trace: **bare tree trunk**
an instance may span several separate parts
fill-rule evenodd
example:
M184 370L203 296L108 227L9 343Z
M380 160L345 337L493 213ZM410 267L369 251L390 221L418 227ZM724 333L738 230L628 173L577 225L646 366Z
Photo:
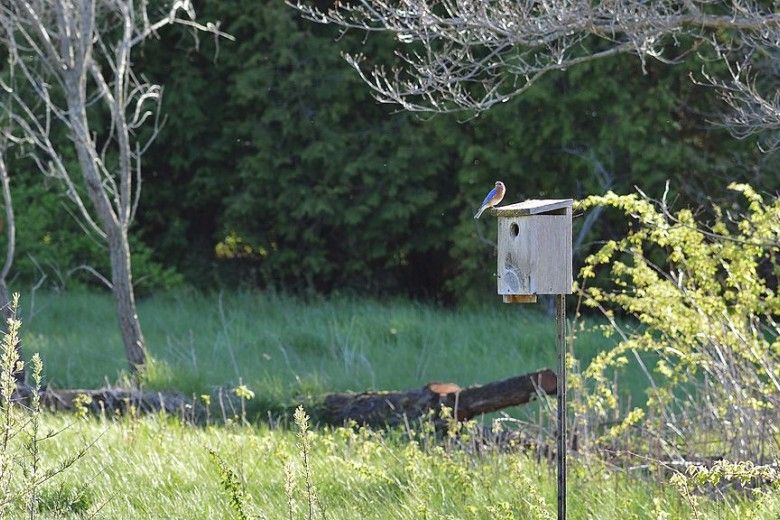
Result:
M2 328L4 331L9 319L15 318L6 282L7 277L13 263L15 252L15 216L12 203L10 188L10 180L5 161L4 150L0 150L0 184L2 188L3 203L5 208L5 227L7 238L6 258L0 274L0 315L2 315ZM14 373L17 385L25 385L25 372L22 368ZM18 359L23 360L21 345L21 341L17 341L16 347ZM1 146L5 146L4 142Z
M111 266L112 286L123 343L131 371L136 373L143 369L146 362L146 348L137 311L132 280L131 261L127 233L120 229L108 235Z
M135 374L142 370L146 362L146 348L137 312L132 281L132 274L127 225L130 210L125 198L117 211L113 209L108 195L102 182L98 168L100 161L96 154L97 149L89 134L86 107L86 75L74 75L66 85L71 127L73 131L73 139L86 183L88 195L97 213L100 229L103 233L107 242L111 266L111 288L115 302L120 331L131 373ZM131 172L122 172L125 179ZM125 128L116 129L120 135Z

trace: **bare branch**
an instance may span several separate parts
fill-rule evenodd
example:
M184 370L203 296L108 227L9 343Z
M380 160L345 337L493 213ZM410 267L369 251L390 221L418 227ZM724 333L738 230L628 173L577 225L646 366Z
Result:
M780 89L765 95L757 85L757 74L753 72L753 68L750 63L740 64L729 63L726 59L726 63L730 76L725 81L703 71L703 76L708 83L719 90L724 101L731 110L720 123L728 129L738 138L745 138L755 135L760 135L762 139L761 145L765 152L780 148ZM780 75L774 74L772 78L776 84L780 84Z
M691 51L702 52L706 49L733 64L745 59L776 62L780 43L780 14L768 3L757 3L750 0L612 0L596 2L588 0L539 1L535 0L358 0L331 3L329 8L314 7L309 0L287 0L303 17L318 23L338 25L344 33L350 30L388 33L398 42L393 64L366 64L365 55L344 56L380 102L396 104L409 111L450 112L464 110L482 111L520 94L544 74L619 54L635 54L644 65L650 59L673 64ZM777 123L778 81L765 81L767 94L742 69L732 69L729 80L704 77L723 91L727 102L735 113L722 123L747 136L773 128ZM777 144L777 134L767 145Z
M2 188L3 201L5 209L5 216L6 220L5 225L7 237L7 242L6 257L0 273L0 280L4 281L8 276L14 261L16 240L15 239L16 234L15 217L13 209L10 187L10 180L5 161L5 143L0 143L0 181Z
M67 276L70 276L74 273L81 270L85 271L92 275L96 278L110 290L113 290L113 285L107 278L92 267L86 264L82 264L71 269L67 272Z

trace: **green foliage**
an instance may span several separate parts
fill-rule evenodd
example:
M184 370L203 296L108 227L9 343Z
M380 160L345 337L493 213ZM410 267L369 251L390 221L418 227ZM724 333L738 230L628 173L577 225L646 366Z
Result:
M169 119L155 147L150 152L140 221L144 240L153 247L156 259L175 266L197 285L225 282L295 290L388 292L440 297L447 300L476 300L492 293L494 224L488 217L475 224L470 215L498 177L508 184L507 200L536 197L582 196L607 189L599 174L602 168L613 174L613 189L627 191L636 183L646 190L659 189L667 178L683 188L688 201L718 193L724 179L747 179L773 171L771 164L743 167L761 162L752 141L736 141L704 122L718 108L712 92L691 83L687 76L700 70L696 59L676 66L650 62L645 75L637 61L628 57L582 65L564 73L550 75L523 96L472 119L465 115L421 118L377 104L339 55L346 50L387 57L395 45L390 40L353 34L338 36L332 29L302 20L282 2L270 4L246 1L206 3L200 13L202 20L222 20L222 28L236 37L236 42L202 40L197 51L190 35L174 31L163 34L164 42L144 48L143 71L165 84L164 109ZM600 237L619 235L621 221L602 217L598 227ZM778 184L777 175L763 177L768 189Z
M104 518L295 518L364 519L474 518L551 519L555 501L555 477L546 462L516 451L513 444L496 444L479 423L452 424L448 435L440 437L429 422L418 430L373 431L365 428L312 429L303 407L295 412L296 431L237 423L222 427L192 427L164 414L83 420L41 413L34 404L34 415L5 399L2 405L15 408L14 416L0 414L0 425L10 416L23 431L57 432L34 448L23 434L10 451L0 450L0 460L25 468L22 481L39 485L16 494L17 479L13 483L15 500L2 503L9 518L91 516L98 514ZM716 497L699 492L724 481L751 485L777 481L776 467L720 462L710 467L698 467L672 481L673 486L627 475L586 456L571 461L569 477L569 510L572 518L622 519L627 518L676 518L773 519L780 510L780 497L775 486L762 486L750 495L723 488ZM396 342L410 333L422 307L416 306L406 315L397 309L384 314L371 308L357 321L353 312L371 305L364 302L339 308L332 304L317 311L328 317L352 312L351 330L371 316L384 316L387 338ZM2 384L11 386L18 321L4 340ZM240 301L236 308L273 311L307 320L300 312L289 312L295 302L274 298L271 305L261 309L262 300ZM453 324L468 322L467 315L428 310L429 318L445 330ZM40 386L42 365L33 357L33 381ZM463 330L472 328L493 313L473 317ZM43 311L36 320L55 310L43 297ZM385 328L372 321L366 325L376 335ZM240 385L238 392L248 399L253 393ZM52 463L64 453L75 453L60 463ZM519 320L516 311L499 318ZM69 312L82 313L77 305L68 305ZM539 321L531 315L524 329ZM235 323L222 330L234 335ZM86 306L100 311L93 298ZM84 438L96 439L86 450ZM494 354L498 343L486 341ZM495 323L488 323L485 330L494 331ZM200 320L209 313L196 312Z
M688 75L699 73L699 56L677 65L648 63L645 72L631 56L590 63L545 78L523 96L481 115L418 117L375 102L367 88L341 58L341 51L363 52L379 58L392 54L395 43L388 38L345 34L301 19L284 2L203 2L200 20L219 20L236 41L195 39L187 27L167 30L136 53L136 69L164 86L163 109L167 124L145 158L143 188L137 226L131 229L134 279L141 292L180 285L185 279L196 286L232 285L327 293L342 290L376 294L408 294L450 302L479 301L493 294L495 226L489 216L476 223L469 217L488 189L499 177L509 185L508 202L526 198L583 196L610 188L625 192L635 185L657 191L667 178L682 189L682 200L700 202L708 193L718 199L724 180L760 180L767 189L777 188L776 158L761 158L751 140L737 141L705 122L719 108L712 92L689 82ZM102 244L86 236L70 213L60 185L43 179L23 157L9 161L18 221L17 282L28 284L45 272L54 283L97 283L89 272L73 269L87 264L106 274L108 265ZM617 237L622 231L620 219L601 217L592 235ZM67 136L54 137L67 144Z
M90 406L93 402L92 398L86 394L80 393L73 398L72 405L75 415L81 419L85 419L89 416Z
M246 507L245 503L246 499L246 494L238 476L214 450L207 450L213 462L217 465L220 484L222 489L228 498L230 509L232 509L239 520L247 520L250 518L245 511Z
M87 516L91 513L96 505L92 488L88 484L81 482L62 482L57 485L46 488L42 491L38 501L37 510L46 517L63 518L70 515Z
M166 175L153 178L158 196L174 198L173 207L180 207L181 194L169 191L173 182L188 192L196 217L183 219L183 228L162 231L185 233L169 240L177 246L196 234L203 236L202 255L214 260L216 243L243 242L253 254L239 262L230 252L219 255L233 269L250 266L253 283L292 289L332 290L337 287L403 290L402 278L425 257L436 263L446 251L446 217L448 199L442 198L441 173L449 168L449 157L430 143L437 141L429 126L409 115L392 115L392 109L375 104L360 81L344 64L337 50L357 45L352 37L338 44L333 41L334 33L297 19L295 13L282 3L271 5L250 2L221 3L205 10L202 16L224 19L224 29L238 38L236 44L220 43L219 58L212 60L212 46L183 63L177 59L157 66L176 70L169 78L165 109L178 115L161 137L159 149L164 150ZM170 223L170 211L166 205L163 220ZM154 210L143 219L157 219ZM181 251L172 251L173 258L182 258ZM425 272L416 268L416 276L425 277ZM183 151L170 158L171 149ZM441 276L432 268L430 276Z
M14 316L7 321L0 345L0 498L0 518L5 519L13 498L18 498L19 491L13 488L13 476L15 470L17 448L14 444L14 440L25 428L26 417L12 398L16 390L16 373L23 369L23 362L20 358L17 347L19 340L20 321L16 319L15 314L18 304L18 295L14 295L12 307Z
M249 389L246 385L241 384L232 391L239 399L244 400L250 400L255 396L254 392Z
M581 210L599 206L615 207L634 224L625 238L605 243L598 252L589 257L581 273L584 304L603 310L623 339L614 347L599 354L582 374L596 386L579 413L595 413L602 418L619 404L611 392L607 369L623 366L630 354L640 361L639 353L656 359L654 374L647 373L649 386L647 432L666 441L666 449L688 454L705 449L727 454L739 460L759 460L768 448L769 425L777 423L780 406L780 332L776 321L780 314L780 297L777 293L780 244L780 199L766 200L747 184L732 184L728 187L744 196L742 208L733 204L728 210L713 206L714 219L706 224L686 208L672 213L664 200L658 203L637 195L618 196L613 193L588 198L578 205ZM641 327L633 331L623 328L612 319L619 312L635 318ZM609 274L611 285L588 285L601 269ZM635 412L627 416L631 426L643 420L644 413Z
M625 192L637 186L648 192L660 191L668 178L681 192L680 203L702 203L706 194L718 198L724 180L742 179L751 174L737 166L742 162L755 162L757 153L750 143L733 141L726 132L702 128L701 112L713 111L712 94L690 83L687 76L699 67L694 61L671 67L651 62L646 75L633 57L622 57L618 59L588 63L561 74L549 76L514 101L497 107L464 125L454 128L463 136L454 143L462 160L455 171L458 184L458 218L453 233L452 261L458 271L447 281L449 289L463 298L476 300L494 292L495 252L495 223L489 218L476 224L469 218L469 211L481 198L481 192L498 177L508 185L507 199L514 201L530 198L580 198L609 189ZM604 214L589 235L598 240L620 236L624 231L622 219ZM769 187L780 185L780 177L769 175ZM587 255L586 249L575 253L575 262ZM575 236L583 219L575 219Z
M13 272L16 276L15 284L33 284L45 275L52 284L62 287L73 285L103 286L94 276L78 266L90 266L110 279L110 265L106 247L98 237L86 234L69 202L64 196L61 186L38 173L26 170L26 163L18 159L12 163L12 193L16 219L16 253ZM184 278L171 267L166 266L153 256L152 250L136 234L131 236L131 251L135 286L142 295L153 289L172 288L182 284ZM5 250L7 237L1 228L0 249Z
M290 460L296 465L302 460L300 436L294 431L264 426L188 427L169 417L154 415L134 420L78 421L68 429L66 417L44 416L45 426L63 433L47 444L47 455L70 449L86 436L101 438L67 477L69 482L89 482L88 500L101 506L100 518L196 518L231 519L240 517L231 502L235 490L244 516L287 520L299 518L308 518L308 499L300 470L294 469L291 483ZM430 434L420 434L411 442L403 431L381 432L349 427L308 431L310 472L327 519L493 519L497 518L546 519L555 516L555 476L548 463L481 438L479 428L473 431L475 442L470 448L446 449ZM692 507L675 487L609 469L597 461L571 460L569 479L569 514L572 519L596 518L605 520L659 518L677 519L692 518ZM771 520L780 508L780 494L768 487L760 509L750 495L724 490L723 496L698 495L697 510L706 518L741 519L754 510L752 518ZM224 470L215 465L213 456L202 446L208 446L224 461ZM225 490L223 473L231 473L230 493Z
M753 488L754 495L743 512L743 518L750 519L764 518L777 513L777 508L772 503L772 499L780 488L780 477L776 468L772 465L756 465L747 461L735 463L724 460L718 460L710 467L699 465L692 465L684 472L679 472L670 477L670 482L678 491L680 495L689 505L691 512L691 517L697 520L707 518L702 506L702 492L722 489L726 486L736 484Z
M302 459L303 481L306 493L307 515L307 520L313 520L316 511L319 510L320 515L324 520L325 516L325 512L317 497L316 488L312 479L312 467L310 461L312 436L310 432L309 417L302 406L298 406L294 413L294 421L298 430L297 434L299 441L298 445ZM295 479L294 466L284 468L287 474L287 471L292 479L291 489L295 489ZM290 510L293 511L295 507L290 506Z

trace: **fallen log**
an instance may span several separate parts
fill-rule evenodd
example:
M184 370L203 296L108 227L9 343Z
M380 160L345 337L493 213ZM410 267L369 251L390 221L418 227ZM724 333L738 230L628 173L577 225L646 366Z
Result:
M425 416L431 411L437 412L443 407L451 408L458 420L462 421L508 407L527 403L540 394L555 395L557 387L556 374L548 369L482 385L471 386L464 389L453 383L430 383L419 389L401 392L334 393L326 395L319 405L313 405L307 410L320 422L335 425L342 425L350 421L369 426L393 426ZM207 416L206 409L200 402L176 392L154 392L116 387L96 389L43 389L40 394L42 406L53 411L85 409L95 414L126 414L131 411L139 414L165 412L195 423L201 423ZM224 407L223 414L236 415L241 405L230 391L218 395ZM14 397L29 404L30 387L18 387Z
M422 388L403 392L375 392L330 394L325 397L317 415L319 420L328 424L341 425L351 421L370 426L392 426L424 416L432 410L437 413L443 406L451 408L458 420L465 421L479 415L488 413L508 407L527 403L540 394L555 395L557 390L557 378L553 371L547 369L482 385L471 386L464 389L453 383L430 383Z
M81 407L95 414L107 413L112 415L115 413L126 414L132 409L135 413L142 414L163 412L188 419L203 415L202 406L182 394L167 392L155 392L121 388L85 389L43 389L40 394L41 404L46 408L53 411L61 410L73 411ZM29 400L29 390L18 394L25 400Z

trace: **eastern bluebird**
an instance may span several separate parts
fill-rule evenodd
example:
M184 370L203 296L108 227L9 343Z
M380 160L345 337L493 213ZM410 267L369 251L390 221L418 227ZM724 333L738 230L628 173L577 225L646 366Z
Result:
M481 206L474 216L474 219L478 219L485 210L500 203L504 196L506 189L504 183L500 181L497 181L494 188L488 193Z

